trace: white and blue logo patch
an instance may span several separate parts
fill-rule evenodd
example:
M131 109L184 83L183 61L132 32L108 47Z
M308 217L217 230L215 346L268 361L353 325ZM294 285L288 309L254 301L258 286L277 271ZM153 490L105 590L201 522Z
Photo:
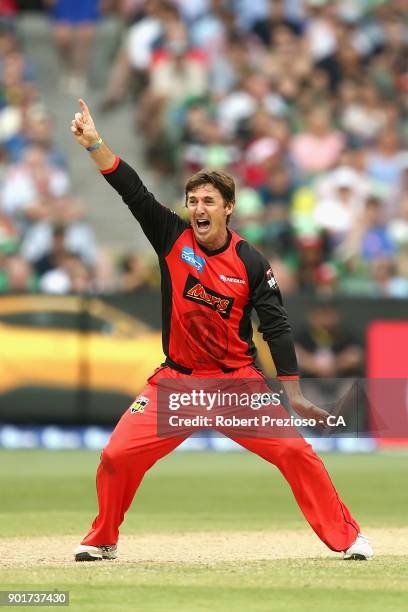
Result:
M277 289L278 285L276 280L274 276L271 268L269 268L266 272L265 274L267 283L270 289Z
M187 246L183 248L181 255L181 259L187 263L192 266L200 273L201 273L203 269L206 262L205 259L195 254L191 247Z

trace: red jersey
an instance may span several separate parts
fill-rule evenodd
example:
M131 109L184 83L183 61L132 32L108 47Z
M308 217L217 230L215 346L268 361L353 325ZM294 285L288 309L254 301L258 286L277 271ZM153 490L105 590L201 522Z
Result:
M226 372L254 363L256 356L256 350L252 337L251 310L256 309L260 322L259 329L268 343L279 375L283 377L298 376L297 363L290 328L279 289L269 264L263 255L236 233L228 229L228 240L222 248L212 251L199 244L190 225L176 214L160 204L146 188L135 171L122 160L117 159L113 168L103 173L108 182L116 189L140 224L145 234L158 255L161 271L163 346L167 364L186 373L196 370L208 371L220 369Z

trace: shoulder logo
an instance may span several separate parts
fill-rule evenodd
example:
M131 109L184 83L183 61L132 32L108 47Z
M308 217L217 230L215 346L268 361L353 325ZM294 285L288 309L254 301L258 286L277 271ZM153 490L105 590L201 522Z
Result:
M268 285L271 289L274 289L278 287L277 282L274 276L271 268L269 268L266 272L265 274Z
M204 258L196 255L191 247L185 246L181 253L181 259L187 263L192 266L200 273L201 273L204 267L206 262Z
M135 413L143 413L150 400L147 397L140 395L135 400L130 407L130 411L132 414Z

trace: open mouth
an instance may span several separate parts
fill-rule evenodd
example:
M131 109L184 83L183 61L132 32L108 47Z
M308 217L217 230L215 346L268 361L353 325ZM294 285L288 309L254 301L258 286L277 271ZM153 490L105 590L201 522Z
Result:
M197 220L196 223L198 230L205 230L209 228L210 226L210 221L207 219L200 219L202 220Z

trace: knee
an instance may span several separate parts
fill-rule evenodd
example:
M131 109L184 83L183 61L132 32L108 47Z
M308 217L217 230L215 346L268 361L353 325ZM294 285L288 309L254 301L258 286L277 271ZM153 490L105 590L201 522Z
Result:
M69 45L72 41L72 31L70 27L69 26L61 25L57 25L54 31L54 36L57 43L61 45Z
M119 465L123 462L125 455L123 449L112 447L108 445L108 446L104 448L101 454L101 464L104 469L109 473L113 473Z
M101 453L101 467L107 472L112 474L118 471L130 470L145 471L155 462L150 460L149 454L144 453L142 447L129 449L129 448L108 444Z
M293 439L283 439L279 449L278 456L278 463L284 463L298 460L308 455L311 450L311 446L302 438L295 438Z

